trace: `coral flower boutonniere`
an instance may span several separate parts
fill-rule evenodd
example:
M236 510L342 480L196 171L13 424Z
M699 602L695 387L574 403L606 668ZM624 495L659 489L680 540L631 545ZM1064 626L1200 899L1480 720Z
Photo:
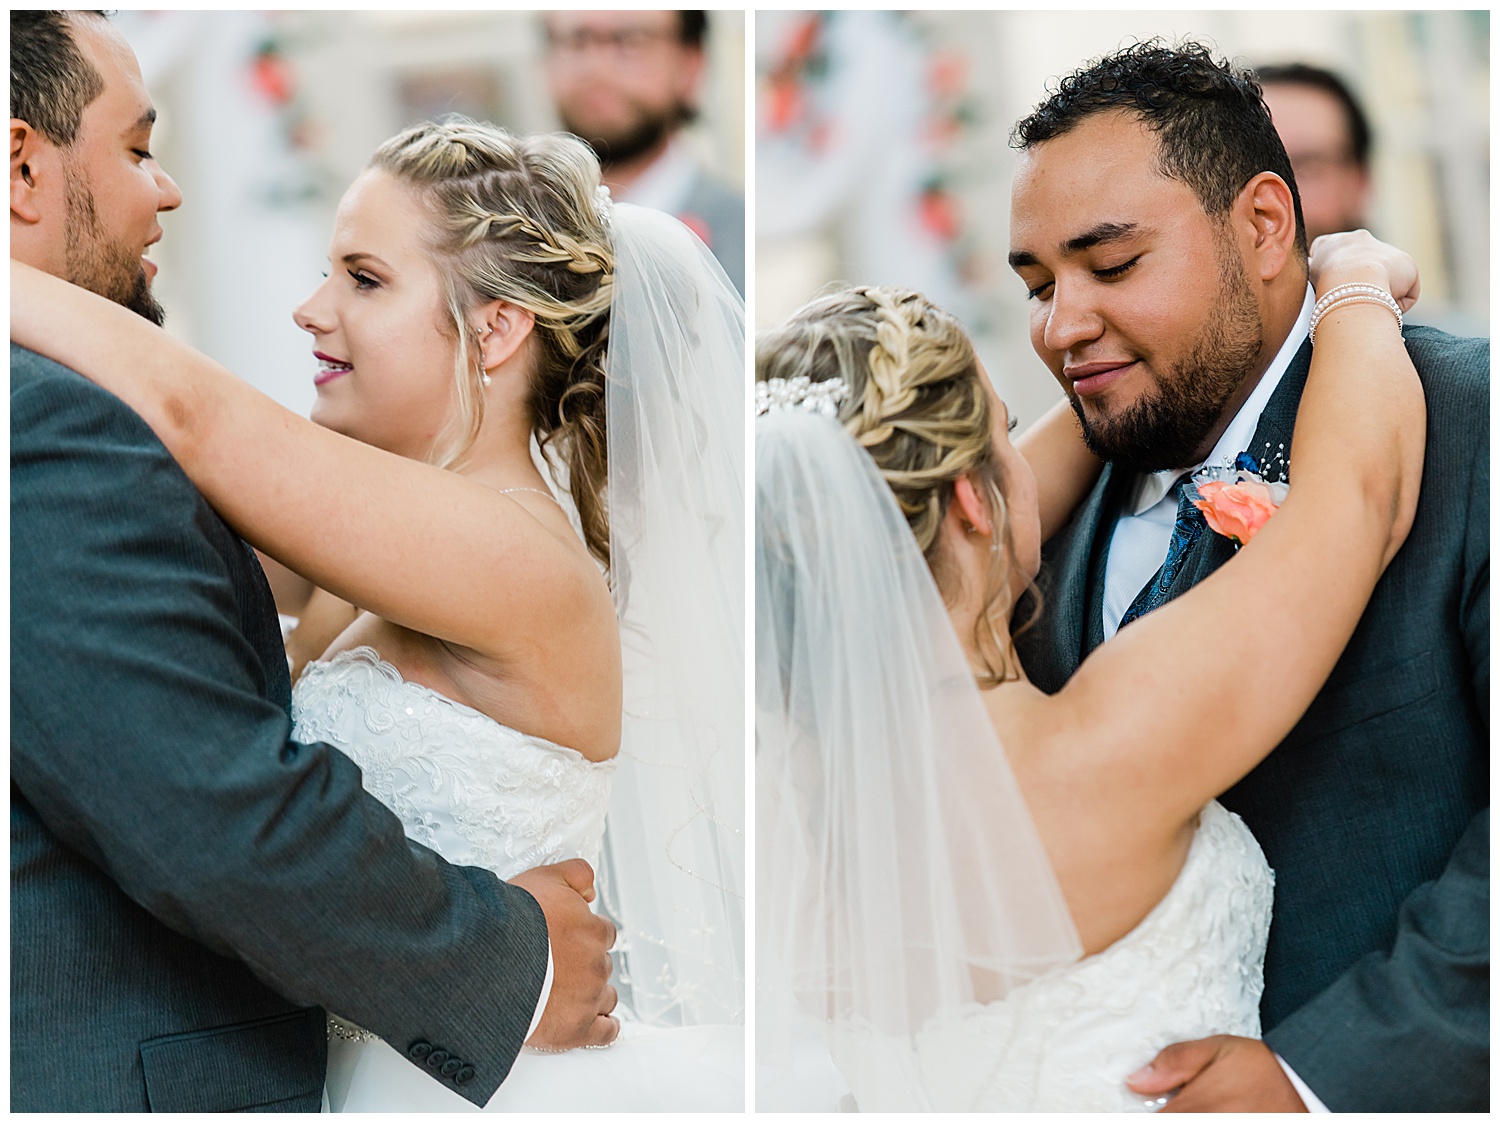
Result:
M1288 495L1288 483L1266 481L1256 460L1247 453L1240 453L1232 467L1206 467L1193 474L1192 481L1198 495L1193 504L1202 512L1210 529L1233 540L1237 547L1247 544L1276 511Z

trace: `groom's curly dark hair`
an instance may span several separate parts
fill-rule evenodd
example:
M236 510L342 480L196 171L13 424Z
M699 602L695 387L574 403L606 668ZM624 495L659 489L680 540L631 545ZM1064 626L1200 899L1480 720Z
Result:
M75 17L106 18L104 11L12 10L10 14L10 117L22 120L60 147L72 146L85 109L103 90L103 78L77 47L70 26Z
M1089 117L1115 109L1133 113L1157 135L1158 171L1189 186L1211 218L1225 215L1246 183L1260 172L1272 171L1287 183L1294 200L1297 248L1305 260L1308 248L1301 206L1290 161L1273 123L1254 71L1214 57L1205 45L1187 40L1171 46L1152 38L1104 56L1062 80L1050 97L1014 127L1011 146L1024 150L1068 132Z

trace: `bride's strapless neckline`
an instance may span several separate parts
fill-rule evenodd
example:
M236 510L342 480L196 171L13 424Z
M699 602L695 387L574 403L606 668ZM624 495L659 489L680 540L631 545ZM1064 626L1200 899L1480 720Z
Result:
M366 644L343 650L325 658L309 661L304 668L303 677L316 668L335 667L345 663L367 666L404 690L419 694L462 715L491 725L525 739L540 749L578 758L583 764L608 766L614 763L613 758L597 761L590 758L578 750L533 734L524 733L495 719L482 711L456 700L436 689L407 678L399 668L381 655L377 649ZM303 681L299 675L298 685Z
M592 761L579 751L514 729L423 684L409 681L372 647L355 647L309 664L294 686L292 713L296 740L329 742L362 768L364 786L400 818L408 836L456 864L481 866L506 879L524 870L576 857L597 863L616 760Z

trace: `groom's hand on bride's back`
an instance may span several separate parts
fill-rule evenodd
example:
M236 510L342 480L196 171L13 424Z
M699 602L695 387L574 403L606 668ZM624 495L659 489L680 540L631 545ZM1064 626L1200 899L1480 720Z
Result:
M1259 1040L1225 1034L1167 1046L1146 1066L1126 1079L1127 1086L1140 1095L1155 1096L1176 1093L1160 1111L1168 1113L1201 1112L1305 1112L1309 1111L1273 1051Z
M511 883L528 891L540 904L546 920L553 967L553 980L543 1017L526 1044L553 1049L608 1045L619 1035L619 1021L610 1015L618 1001L615 989L609 982L612 966L608 953L615 940L615 926L608 919L594 914L587 905L595 898L594 872L586 861L575 859L530 870L511 879Z

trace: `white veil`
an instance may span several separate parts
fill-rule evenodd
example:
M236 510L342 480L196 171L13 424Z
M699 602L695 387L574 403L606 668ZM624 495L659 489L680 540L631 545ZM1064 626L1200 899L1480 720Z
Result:
M622 639L624 682L624 729L600 872L602 902L619 926L616 982L624 1002L646 1021L671 1025L739 1022L744 1013L744 341L744 303L703 244L671 216L621 203L612 207L610 222L616 257L606 368L606 391L611 569Z
M965 1110L987 1073L956 1072L925 1048L923 1028L995 998L1082 953L1069 914L932 577L897 503L868 456L833 418L795 408L774 410L756 422L755 594L757 837L757 1108L830 1108L806 1058L809 1043L827 1051L860 1110Z

